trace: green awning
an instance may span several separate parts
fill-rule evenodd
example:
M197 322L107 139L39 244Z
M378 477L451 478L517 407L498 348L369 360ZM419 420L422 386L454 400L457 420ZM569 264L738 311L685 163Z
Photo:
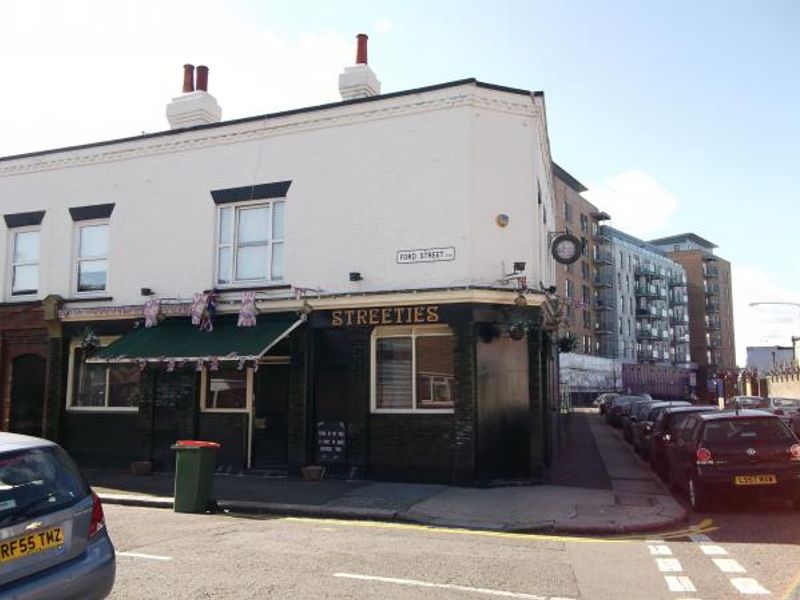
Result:
M221 361L230 360L252 360L261 357L305 320L281 318L268 320L262 317L255 327L238 327L235 321L216 321L212 332L201 331L187 319L176 321L166 321L153 328L140 328L122 337L108 346L98 350L87 362L92 363L183 361L189 361L214 358Z

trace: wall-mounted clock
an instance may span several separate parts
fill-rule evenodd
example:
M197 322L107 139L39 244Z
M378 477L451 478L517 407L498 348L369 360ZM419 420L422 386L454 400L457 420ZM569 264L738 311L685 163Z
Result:
M582 250L582 244L581 240L572 234L563 233L556 236L553 240L551 246L551 252L555 260L562 264L572 264L580 258Z

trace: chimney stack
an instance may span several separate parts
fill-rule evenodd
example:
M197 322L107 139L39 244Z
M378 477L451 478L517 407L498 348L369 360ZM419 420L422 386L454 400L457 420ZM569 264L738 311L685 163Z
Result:
M367 55L367 46L368 38L367 34L362 33L357 35L357 45L356 64L368 64Z
M190 64L184 64L184 75L182 93L188 93L194 91L194 71L195 67Z
M203 65L197 66L196 89L197 91L201 91L208 92L208 78L209 68Z
M375 74L367 64L367 47L368 35L361 33L356 36L357 40L356 66L346 67L339 77L339 86L340 94L343 100L371 97L380 94L381 86Z
M215 98L207 92L209 70L207 66L201 65L196 68L196 82L195 78L195 66L186 63L183 68L183 80L182 95L175 98L167 105L166 113L171 129L177 129L219 122L221 118L221 110Z

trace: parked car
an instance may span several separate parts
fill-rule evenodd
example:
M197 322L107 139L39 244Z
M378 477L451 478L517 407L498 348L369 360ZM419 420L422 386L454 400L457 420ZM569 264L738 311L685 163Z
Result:
M593 402L594 406L598 408L600 414L604 415L606 411L607 403L614 398L615 398L621 395L617 393L603 393L599 395Z
M673 407L680 407L691 406L690 402L682 401L665 401L663 402L655 402L649 405L644 405L636 420L632 425L632 444L635 451L645 458L649 457L650 445L650 439L653 432L655 421L662 412L668 408Z
M685 491L693 510L704 511L715 497L725 494L740 496L747 494L776 495L792 501L796 509L800 510L800 442L781 418L758 410L740 410L711 413L692 413L683 415L677 419L673 427L674 439L666 448L667 463L673 486Z
M642 400L644 396L634 395L624 395L613 399L607 408L605 417L608 423L614 427L622 427L622 418L623 412L631 402L638 400Z
M666 408L656 417L650 437L648 458L652 469L664 480L668 480L668 472L666 458L666 448L672 443L674 435L673 427L677 418L690 413L719 412L715 406L706 405L702 406L671 407Z
M773 414L777 415L784 418L784 420L790 423L800 412L800 399L784 397L772 397L772 396L767 399L767 407L762 410L767 410Z
M65 451L56 444L44 439L8 433L0 433L0 598L55 600L66 598L97 599L106 597L111 591L115 577L115 551L106 529L102 505Z
M646 396L632 402L623 409L621 419L621 426L624 438L628 443L632 443L632 427L642 412L646 412L649 406L658 401Z
M735 396L725 401L725 408L734 409L759 409L766 408L768 404L767 398L756 396Z

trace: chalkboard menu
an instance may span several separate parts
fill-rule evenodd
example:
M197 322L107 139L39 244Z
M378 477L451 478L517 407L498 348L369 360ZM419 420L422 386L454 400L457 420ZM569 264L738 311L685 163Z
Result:
M345 461L346 437L346 430L345 423L340 421L319 421L317 424L317 461L323 463L336 463Z

